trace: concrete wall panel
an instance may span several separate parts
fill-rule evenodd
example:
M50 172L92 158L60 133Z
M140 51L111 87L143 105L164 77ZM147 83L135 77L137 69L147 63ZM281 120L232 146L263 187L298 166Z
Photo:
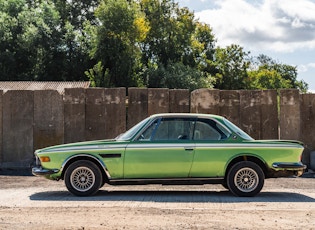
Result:
M159 113L168 113L169 111L169 89L159 88L152 88L148 89L148 116Z
M277 91L275 90L263 90L261 93L261 106L260 104L261 110L261 139L278 139L279 137L279 125L278 110L277 95Z
M261 112L260 107L261 91L259 90L253 90L249 91L241 90L240 93L240 128L242 129L255 139L261 139Z
M128 114L127 119L128 129L132 127L139 122L144 119L148 116L148 89L146 88L128 88Z
M2 134L3 130L3 92L4 91L0 90L0 167L3 161L3 153L2 149L3 145L3 132Z
M34 92L34 148L37 149L54 145L63 144L64 142L64 116L63 99L61 95L57 91L53 90L38 90Z
M3 96L3 156L3 161L2 166L8 168L12 167L16 168L23 167L28 167L33 160L34 143L33 138L34 105L33 91L19 90L15 91L7 91Z
M74 88L72 89L65 89L64 102L64 139L65 143L69 143L87 140L85 138L85 88Z
M220 110L219 113L220 115L225 117L236 125L239 126L240 124L240 98L239 91L223 90L221 90L220 93L220 102L219 106Z
M86 95L85 118L85 139L88 140L96 140L105 139L106 133L105 134L106 126L106 119L105 102L104 104L105 96L105 89L103 88L88 88L90 89L86 89Z
M104 93L105 95L104 99L105 111L105 118L104 116L105 122L105 134L104 134L106 139L114 138L125 131L126 129L126 89L124 88L110 88L112 89L107 88Z
M305 146L305 151L303 155L303 162L306 162L311 164L313 170L314 169L315 171L315 150L315 137L314 133L315 129L315 94L302 94L301 97L301 121L300 119L301 124L300 129L301 135L300 140L302 140ZM314 156L309 157L309 155L312 150Z
M301 140L300 137L300 118L301 120L300 113L300 95L298 90L280 90L280 139L286 139Z
M191 110L190 108L191 113L196 113L215 114L219 114L220 110L220 92L219 90L207 89L196 89L198 90L194 90L191 94Z
M169 110L170 113L189 113L190 107L190 94L189 90L181 89L171 89L169 92L170 101L169 104L170 107Z

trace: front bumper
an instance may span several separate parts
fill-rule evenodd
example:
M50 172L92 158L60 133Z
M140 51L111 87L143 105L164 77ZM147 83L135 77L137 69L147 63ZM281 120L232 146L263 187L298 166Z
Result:
M32 168L32 174L36 176L48 176L52 174L58 173L59 171L59 169L43 169L43 168L39 166L36 166Z

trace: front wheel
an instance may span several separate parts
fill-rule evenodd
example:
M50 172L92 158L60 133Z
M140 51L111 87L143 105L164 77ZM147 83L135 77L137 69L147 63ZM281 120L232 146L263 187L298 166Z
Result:
M227 184L229 189L233 194L237 196L248 197L254 196L260 192L263 187L264 183L264 174L261 168L256 163L248 161L242 161L244 162L239 162L232 166L232 167L229 171L227 177Z
M80 160L71 164L68 168L65 173L65 184L68 190L73 194L77 196L87 196L95 194L101 186L103 181L101 172L99 168L93 162L85 160Z

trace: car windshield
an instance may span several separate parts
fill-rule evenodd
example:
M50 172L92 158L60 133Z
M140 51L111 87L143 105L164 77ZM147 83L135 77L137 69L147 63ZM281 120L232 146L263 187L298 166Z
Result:
M115 138L117 140L129 140L138 132L141 127L147 123L150 118L147 118L145 119L134 126L130 129L124 133Z
M230 128L233 132L237 134L242 138L246 140L255 140L246 133L234 124L228 120L226 119L224 119L224 122L228 128Z

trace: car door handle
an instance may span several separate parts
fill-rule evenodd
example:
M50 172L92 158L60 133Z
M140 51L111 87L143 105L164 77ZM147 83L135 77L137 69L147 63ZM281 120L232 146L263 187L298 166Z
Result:
M185 150L188 151L193 151L195 149L192 147L185 147Z

